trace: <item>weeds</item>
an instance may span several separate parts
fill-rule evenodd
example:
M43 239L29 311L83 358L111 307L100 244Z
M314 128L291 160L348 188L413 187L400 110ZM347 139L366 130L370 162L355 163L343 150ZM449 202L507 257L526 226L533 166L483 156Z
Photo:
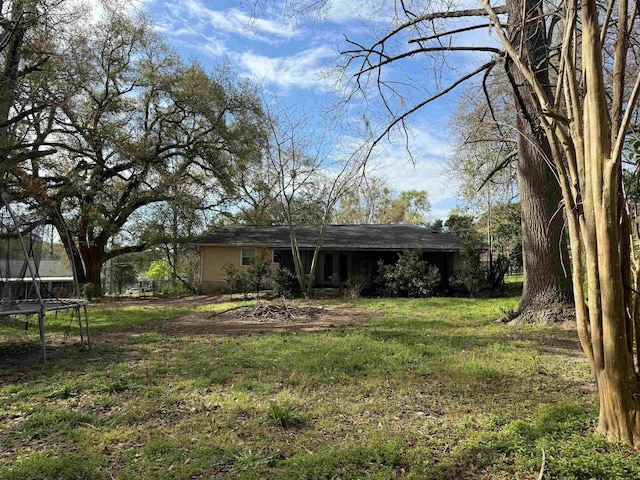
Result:
M267 417L270 423L283 429L286 429L303 426L306 422L306 418L298 412L296 407L290 402L285 402L281 404L271 399L267 412Z

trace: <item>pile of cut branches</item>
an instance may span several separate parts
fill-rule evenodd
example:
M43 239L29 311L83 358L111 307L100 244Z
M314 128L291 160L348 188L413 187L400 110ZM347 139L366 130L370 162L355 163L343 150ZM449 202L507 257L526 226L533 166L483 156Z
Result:
M287 304L288 303L265 303L261 302L254 306L247 306L237 307L212 314L209 318L226 315L232 312L234 316L246 320L281 322L308 321L317 319L324 311L324 308L305 306L300 307Z

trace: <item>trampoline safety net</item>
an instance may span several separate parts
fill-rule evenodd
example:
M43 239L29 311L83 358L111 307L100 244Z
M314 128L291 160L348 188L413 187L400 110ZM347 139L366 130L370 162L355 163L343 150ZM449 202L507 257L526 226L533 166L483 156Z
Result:
M19 202L11 202L8 194L4 190L0 193L0 317L20 315L32 316L37 314L43 355L43 363L46 363L45 316L47 311L70 310L75 311L79 326L82 344L89 348L89 332L87 308L88 303L85 299L65 297L59 298L50 291L40 277L40 270L44 238L44 234L47 217L39 213L35 213ZM74 275L72 293L77 291L77 282Z

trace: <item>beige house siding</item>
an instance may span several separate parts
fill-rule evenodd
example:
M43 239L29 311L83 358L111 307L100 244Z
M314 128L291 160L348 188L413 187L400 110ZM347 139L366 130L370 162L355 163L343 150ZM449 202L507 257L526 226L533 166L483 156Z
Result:
M209 293L218 289L225 284L223 271L224 265L231 265L241 271L246 271L248 267L241 264L243 248L256 248L256 253L258 257L262 257L270 264L272 269L277 269L280 265L272 263L273 257L273 251L265 247L216 246L200 245L200 275L201 289L203 293Z

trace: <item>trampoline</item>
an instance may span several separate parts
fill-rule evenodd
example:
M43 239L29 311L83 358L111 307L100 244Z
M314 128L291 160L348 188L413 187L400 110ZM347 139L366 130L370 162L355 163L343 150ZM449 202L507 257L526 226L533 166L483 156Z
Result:
M42 249L44 228L48 219L47 215L35 213L18 202L12 202L8 193L0 188L0 317L27 316L27 326L32 316L37 316L39 332L42 349L42 363L46 364L45 318L47 313L68 310L73 312L78 322L81 343L85 348L90 349L89 322L87 309L88 301L79 297L79 286L77 280L77 272L72 260L70 260L73 274L73 298L58 298L43 286L39 273L39 268ZM56 210L57 219L64 226L63 219ZM64 232L70 242L68 232Z

